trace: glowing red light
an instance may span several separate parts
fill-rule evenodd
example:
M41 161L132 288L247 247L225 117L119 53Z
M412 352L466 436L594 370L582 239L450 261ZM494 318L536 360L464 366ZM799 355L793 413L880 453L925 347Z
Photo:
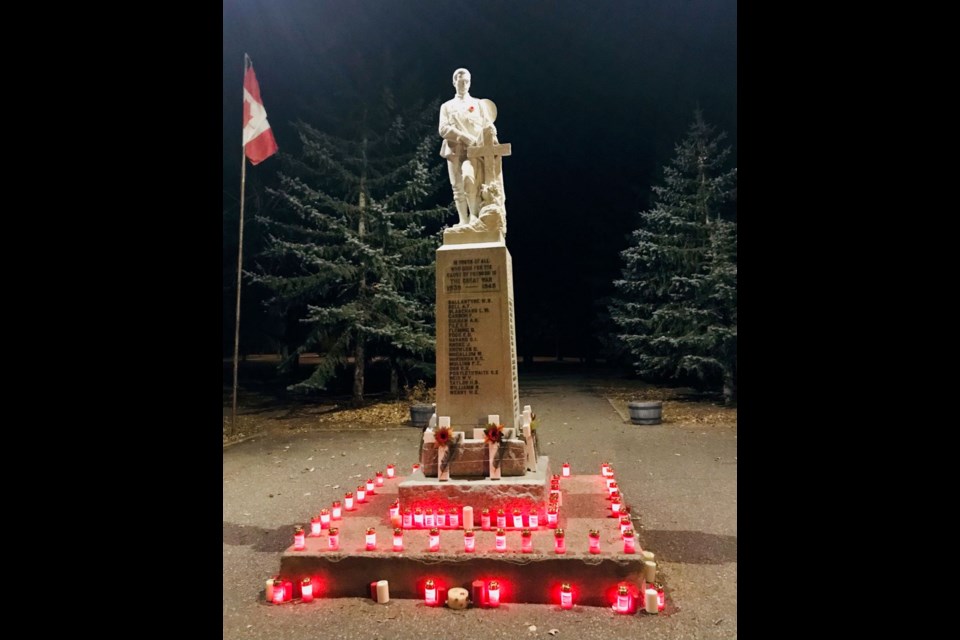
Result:
M339 529L334 527L329 530L328 535L328 546L329 550L339 550Z
M366 550L374 550L376 547L376 532L374 528L368 528L366 532Z
M309 577L302 579L301 588L301 593L302 603L311 602L313 599L313 587L311 581Z
M345 510L350 511L354 510L354 498L352 492L346 492L344 500L344 506Z
M505 513L503 509L499 509L497 513L497 527L502 529L506 527L506 517Z
M414 473L418 471L419 470L421 466L420 463L414 463L412 467L412 469Z
M547 508L547 523L548 527L556 527L558 519L557 513L557 509L554 505Z
M507 548L506 543L506 536L504 531L502 528L497 530L495 538L495 547L496 551L501 552L505 552Z
M608 493L612 496L614 490L618 490L618 486L616 481L615 480L611 480L608 484Z
M621 505L619 497L613 496L611 503L611 515L615 517L619 517L620 507Z
M500 603L500 590L499 581L493 580L489 582L487 590L487 599L489 607L498 607Z
M621 536L625 533L627 529L632 529L632 524L629 517L621 517L620 522Z
M357 504L365 502L366 493L366 487L363 485L358 486L356 493L356 500Z
M521 548L523 553L532 553L532 532L528 529L524 529L521 533L522 548Z
M320 511L320 521L322 529L329 529L331 520L330 517L330 513L328 509L325 508Z
M400 507L399 502L399 498L389 507L389 512L390 518L399 514Z
M655 584L654 587L656 589L658 596L658 611L663 611L665 607L665 594L663 588L660 584Z
M299 526L295 527L294 540L294 550L305 550L305 536L303 528Z
M556 529L554 534L555 546L555 552L558 554L564 554L566 549L565 541L565 537L563 529Z
M412 527L412 514L411 509L408 507L404 509L402 520L402 526L408 529Z
M440 547L440 539L439 530L435 528L430 530L428 539L429 543L429 551L434 552L439 551Z
M624 586L619 586L616 604L616 610L620 613L629 613L631 609L631 596L628 587Z
M567 583L563 583L561 590L561 609L571 609L573 605L573 598L570 585Z
M368 479L365 484L366 493L371 496L375 494L375 485L373 479Z
M530 511L528 519L529 523L529 528L534 530L538 529L538 514L536 508L535 508Z
M332 520L336 521L342 519L342 507L340 501L334 501L332 504L331 514L332 516Z
M395 473L395 469L394 465L390 464L388 464L386 468L387 477L392 479L393 478L394 478Z
M598 530L591 530L589 533L589 552L593 554L600 553L600 534Z
M473 552L475 548L475 533L471 530L466 530L464 533L464 546L465 552Z
M424 521L423 523L425 527L431 528L435 526L435 518L434 513L432 508L426 508L424 515Z
M634 554L636 552L636 548L635 535L632 528L623 532L624 553L630 554Z
M403 550L403 529L395 528L393 532L393 550L398 552Z
M571 471L570 464L565 462L562 467L562 473L563 477L570 477L571 473Z
M454 507L449 514L449 526L453 528L459 528L459 515Z
M273 598L272 600L274 604L281 604L284 600L285 594L283 581L275 578L273 589Z
M437 592L434 581L431 579L427 579L425 586L425 600L426 604L430 605L434 605L438 604L437 596Z
M447 523L446 511L441 507L437 509L435 521L437 527L446 527Z
M413 519L414 526L419 528L423 526L424 522L424 518L422 509L418 506L414 512Z
M490 530L491 526L491 518L489 513L489 509L484 508L481 513L481 528L485 531Z
M319 516L315 516L311 518L310 526L311 528L311 536L321 536L321 522Z
M513 509L513 527L519 529L523 527L523 521L522 512L518 509Z
M383 472L377 470L375 478L375 483L377 487L382 487L384 484L384 479Z

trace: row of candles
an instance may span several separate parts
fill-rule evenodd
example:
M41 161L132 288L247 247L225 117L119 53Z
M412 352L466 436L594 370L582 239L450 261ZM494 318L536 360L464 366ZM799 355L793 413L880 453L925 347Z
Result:
M478 580L473 582L473 599L475 606L483 606L493 608L499 607L501 600L500 580L494 579L487 581ZM278 577L267 580L265 593L267 601L276 604L293 601L294 592L292 580ZM647 613L657 614L665 608L665 595L662 585L645 581L640 591L644 594L643 607ZM620 584L617 590L617 596L612 608L619 613L633 613L637 606L632 591L628 585ZM433 579L427 579L424 584L424 602L429 606L439 606L443 600L442 595L443 591ZM371 599L382 604L389 601L389 583L385 579L370 583ZM574 602L574 594L570 583L563 582L560 591L560 608L566 610L572 609ZM309 577L305 577L300 580L300 601L309 604L314 598L313 580Z

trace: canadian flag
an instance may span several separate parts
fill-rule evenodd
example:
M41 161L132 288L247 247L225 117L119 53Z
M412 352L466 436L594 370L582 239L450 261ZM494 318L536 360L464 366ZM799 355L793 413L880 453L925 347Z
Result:
M267 115L261 99L259 86L251 63L246 69L244 80L243 123L243 144L246 156L255 166L278 151L278 147L267 119Z

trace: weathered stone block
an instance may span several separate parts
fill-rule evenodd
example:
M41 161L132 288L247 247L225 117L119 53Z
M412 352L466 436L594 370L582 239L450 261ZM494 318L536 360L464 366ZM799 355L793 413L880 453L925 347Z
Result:
M488 446L483 440L464 440L457 448L457 453L450 463L450 477L485 477L489 475L489 457ZM504 443L505 449L501 466L501 476L523 476L526 472L525 448L523 440L506 440ZM438 477L438 449L431 444L425 443L421 452L421 469L425 477Z

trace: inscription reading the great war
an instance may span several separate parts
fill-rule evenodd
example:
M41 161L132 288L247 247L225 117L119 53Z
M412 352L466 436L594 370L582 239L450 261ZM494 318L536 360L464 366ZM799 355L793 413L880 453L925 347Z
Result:
M445 293L471 293L494 292L499 291L498 269L493 267L489 258L468 258L464 259L455 259L444 275Z

